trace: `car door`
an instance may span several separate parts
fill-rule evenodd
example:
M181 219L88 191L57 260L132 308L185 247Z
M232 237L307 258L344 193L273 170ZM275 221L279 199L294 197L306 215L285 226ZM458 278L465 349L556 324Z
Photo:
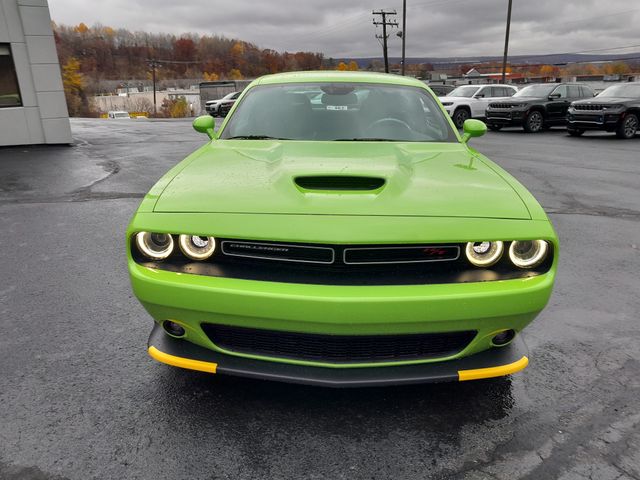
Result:
M473 102L471 102L472 118L480 117L484 117L486 109L492 97L492 87L486 86L479 89L476 93L473 98Z
M563 122L570 103L568 96L567 85L560 85L551 92L547 105L547 122L556 124Z

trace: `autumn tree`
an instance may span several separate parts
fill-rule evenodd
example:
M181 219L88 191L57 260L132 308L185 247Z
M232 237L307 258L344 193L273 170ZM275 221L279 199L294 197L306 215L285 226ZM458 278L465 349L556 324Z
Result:
M231 69L228 75L228 78L234 80L239 80L243 79L243 76L240 70L233 68L235 69Z
M88 111L88 102L84 91L85 85L84 77L80 72L80 62L75 57L71 57L62 67L63 73L62 77L64 90L68 109L70 116L78 116Z
M352 71L358 71L359 69L358 63L353 60L351 60L348 65L347 68L347 70Z
M551 77L556 77L560 75L560 69L556 66L548 65L544 65L540 68L539 75L541 76L550 78Z

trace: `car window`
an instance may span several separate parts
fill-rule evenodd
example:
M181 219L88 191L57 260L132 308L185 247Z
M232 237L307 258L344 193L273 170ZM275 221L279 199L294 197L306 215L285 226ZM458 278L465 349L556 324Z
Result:
M558 98L567 98L567 86L565 85L561 85L559 86L553 90L552 95L556 95L558 94L561 96Z
M583 96L581 87L576 85L571 85L567 87L568 89L568 97L571 98L582 98Z
M459 86L452 91L447 95L454 97L465 97L469 98L473 96L480 88L476 86Z
M590 87L586 86L582 85L584 86L581 86L582 92L582 98L587 98L595 96L593 91Z
M230 98L230 99L235 100L240 96L241 92L237 92L233 94Z
M514 88L505 87L505 96L513 96L516 92L517 94L517 90Z
M422 88L410 86L343 82L339 83L298 83L255 86L245 94L220 135L220 139L245 138L262 138L267 137L289 140L319 140L323 141L378 140L413 142L453 142L458 141L445 115L429 92Z

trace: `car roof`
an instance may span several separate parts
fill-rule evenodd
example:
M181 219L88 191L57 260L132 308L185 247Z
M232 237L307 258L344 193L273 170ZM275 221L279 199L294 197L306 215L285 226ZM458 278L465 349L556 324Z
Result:
M264 85L286 83L352 82L373 83L426 87L425 83L412 77L404 77L399 75L370 72L338 71L323 70L321 71L287 72L263 76L254 81L254 85Z

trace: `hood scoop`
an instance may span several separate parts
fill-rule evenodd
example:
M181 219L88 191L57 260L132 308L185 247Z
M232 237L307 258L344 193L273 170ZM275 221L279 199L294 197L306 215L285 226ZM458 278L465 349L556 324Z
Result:
M386 182L384 178L364 176L325 175L320 176L299 176L294 179L297 186L302 189L308 191L373 191L378 190L384 186Z

